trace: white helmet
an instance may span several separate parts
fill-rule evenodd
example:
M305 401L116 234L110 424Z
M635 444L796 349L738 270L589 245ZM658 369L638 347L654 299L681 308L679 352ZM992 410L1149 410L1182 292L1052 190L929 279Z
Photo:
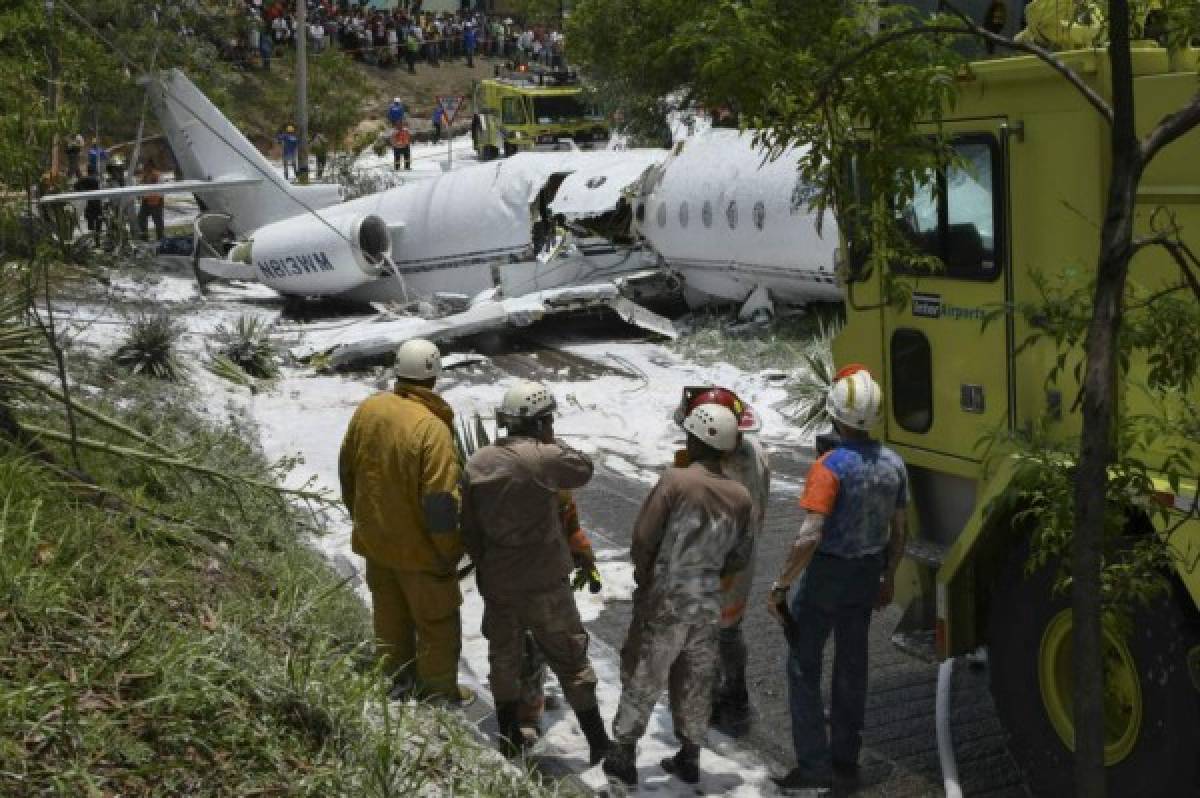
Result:
M521 420L538 418L552 413L556 408L556 401L544 384L532 381L519 381L507 390L504 396L501 406L497 411L497 420L502 424L507 425Z
M440 377L441 365L440 353L437 346L425 339L415 338L406 341L398 348L395 356L394 375L398 378L419 381Z
M694 408L684 421L682 426L689 433L705 444L721 452L728 452L737 447L739 434L738 421L734 413L723 405L713 404L703 404Z
M394 97L392 102L398 104L402 102L401 98L399 97Z
M864 431L869 430L880 421L883 407L883 391L866 370L860 370L836 380L829 391L826 401L826 410L830 417L849 427Z

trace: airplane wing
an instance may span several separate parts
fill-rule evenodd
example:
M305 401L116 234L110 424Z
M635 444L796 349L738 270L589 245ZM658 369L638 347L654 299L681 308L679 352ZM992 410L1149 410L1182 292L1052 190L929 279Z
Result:
M547 316L589 308L609 307L625 321L664 337L675 338L678 334L671 321L621 296L616 285L610 282L548 290L509 299L482 301L465 311L434 319L406 317L396 319L376 318L345 328L307 334L302 343L290 350L295 357L305 359L322 352L330 354L330 365L336 368L381 358L393 352L400 343L412 337L422 337L432 340L448 341L508 326L520 327L527 326Z
M252 177L237 177L209 180L189 180L152 184L145 184L96 190L54 194L42 198L38 201L43 204L143 196L149 194L193 193L197 191L208 191L251 186L262 182L262 178Z

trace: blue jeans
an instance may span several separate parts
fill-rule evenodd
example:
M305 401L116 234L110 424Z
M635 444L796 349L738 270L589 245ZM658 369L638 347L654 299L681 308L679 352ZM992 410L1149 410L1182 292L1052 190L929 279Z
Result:
M860 558L847 559L817 554L803 574L789 606L797 630L790 646L787 667L793 740L798 770L815 777L829 777L832 763L851 765L857 763L864 720L867 683L868 634L872 610L878 594L885 556L881 553ZM832 630L836 646L832 684L831 741L826 734L820 688L824 646Z

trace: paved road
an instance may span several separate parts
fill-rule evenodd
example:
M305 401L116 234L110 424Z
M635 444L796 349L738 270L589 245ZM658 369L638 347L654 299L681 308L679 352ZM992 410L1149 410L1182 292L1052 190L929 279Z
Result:
M900 652L889 640L901 611L894 607L877 614L872 625L870 648L871 679L864 736L862 783L854 795L900 797L941 795L942 785L936 749L934 707L937 667ZM763 539L759 542L754 592L744 627L750 652L748 684L759 719L742 741L783 773L793 765L784 667L786 644L777 626L761 604L793 538L800 516L795 501L813 455L808 450L772 450L772 466L776 480ZM962 786L966 795L990 798L1016 798L1028 794L1005 746L1004 735L991 702L986 669L963 666L957 667L953 690L952 730L955 741ZM481 381L512 375L552 382L567 372L573 380L621 370L556 350L545 337L505 336L502 342L473 341L475 348L493 353L491 363L481 372L454 378ZM582 520L598 547L628 549L633 520L650 486L601 467L591 483L576 494ZM591 633L618 650L628 627L629 603L611 602L601 616L589 625ZM825 686L827 698L833 645L827 651ZM559 774L556 766L548 761L548 772ZM660 464L642 463L653 469Z
M928 796L942 793L934 726L936 667L899 652L889 640L900 613L896 607L877 614L871 633L871 682L867 711L862 786L853 794L865 796ZM776 492L769 510L767 528L758 548L754 598L744 624L750 655L748 682L758 717L752 731L741 741L784 770L793 765L784 673L786 645L774 621L759 605L790 545L800 512L796 509L797 478L807 469L808 460L803 452L775 452L773 460L781 478L793 484ZM991 702L985 670L965 667L957 668L953 694L953 728L962 785L966 795L1004 798L1026 795L1021 779L1005 747L1003 734ZM577 494L582 520L599 545L628 546L632 523L647 486L601 468L591 484ZM612 604L591 626L591 631L615 647L619 646L629 622L629 604ZM830 662L826 662L826 692L828 696Z

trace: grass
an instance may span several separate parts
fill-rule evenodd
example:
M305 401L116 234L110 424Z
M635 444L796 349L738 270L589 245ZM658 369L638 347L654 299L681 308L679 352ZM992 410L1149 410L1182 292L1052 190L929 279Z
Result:
M843 321L837 309L813 305L813 311L805 314L778 317L766 324L739 325L731 323L728 316L706 313L693 315L680 325L685 331L672 346L681 356L701 364L726 362L740 369L753 372L771 370L782 372L781 380L788 393L788 402L783 411L804 431L814 431L826 424L828 420L824 412L824 399L835 371L831 344Z
M0 442L0 780L0 795L224 796L228 795L401 796L428 789L444 794L538 796L552 793L475 742L473 730L455 714L423 705L387 706L386 683L372 665L370 616L351 590L301 538L311 527L309 516L270 493L84 450L82 468L153 513L130 514L64 485L22 454ZM271 474L245 429L218 426L194 414L186 387L138 376L109 384L102 409L175 451L233 472ZM28 403L19 407L21 419L49 426L58 420L49 407ZM97 439L111 433L85 424L82 432ZM188 519L185 526L161 521L171 517ZM203 529L231 542L218 544Z

